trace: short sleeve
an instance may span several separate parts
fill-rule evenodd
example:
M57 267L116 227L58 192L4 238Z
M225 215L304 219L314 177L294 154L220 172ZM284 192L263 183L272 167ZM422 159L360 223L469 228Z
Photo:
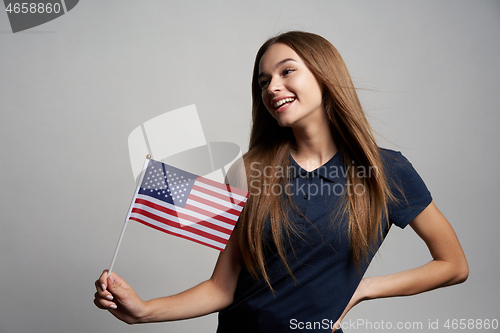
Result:
M412 165L400 152L388 150L384 149L384 153L387 163L386 175L391 192L397 201L388 203L389 222L396 225L401 228L404 228L421 212L432 202L432 196L424 182Z

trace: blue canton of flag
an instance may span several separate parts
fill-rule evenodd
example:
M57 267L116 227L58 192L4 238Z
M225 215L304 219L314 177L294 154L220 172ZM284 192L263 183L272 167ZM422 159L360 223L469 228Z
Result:
M160 162L151 159L148 166L139 190L139 194L147 195L170 204L183 208L187 201L187 198L193 186L197 176L193 174Z

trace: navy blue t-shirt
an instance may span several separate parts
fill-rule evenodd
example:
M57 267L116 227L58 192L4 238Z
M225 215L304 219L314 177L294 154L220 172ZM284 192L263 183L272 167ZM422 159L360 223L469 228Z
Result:
M299 231L298 235L291 235L284 243L288 263L294 275L295 280L290 276L278 254L269 234L265 234L265 262L274 294L263 280L256 281L244 267L238 280L233 303L219 313L218 333L253 332L286 332L295 330L311 332L331 332L332 326L342 313L351 298L368 266L366 262L358 272L352 259L347 230L347 219L335 215L340 206L344 191L362 191L361 187L352 189L346 186L346 172L353 172L344 168L340 151L325 164L312 172L304 171L291 157L291 169L293 176L289 186L282 190L291 196L296 210L288 210L289 218ZM382 148L382 157L392 193L399 199L399 204L389 204L389 222L403 228L413 220L432 200L431 195L424 183L410 163L401 153ZM366 177L375 176L376 170L358 169L354 172L365 172ZM384 238L388 231L386 227Z

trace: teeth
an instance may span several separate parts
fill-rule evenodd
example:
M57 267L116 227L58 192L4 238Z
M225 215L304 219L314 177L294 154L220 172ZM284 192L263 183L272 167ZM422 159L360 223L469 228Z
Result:
M276 102L274 106L276 107L274 108L278 108L284 104L288 102L291 102L295 100L295 98L284 98L286 99L282 99Z

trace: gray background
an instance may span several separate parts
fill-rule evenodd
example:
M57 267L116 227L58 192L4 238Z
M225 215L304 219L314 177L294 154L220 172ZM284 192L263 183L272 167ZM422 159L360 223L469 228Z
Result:
M492 1L190 1L166 1L82 0L71 12L51 22L20 33L12 34L5 11L0 12L0 154L1 158L0 179L0 332L214 332L217 320L216 314L187 321L129 327L93 305L94 281L109 264L134 187L127 146L127 134L142 123L164 112L195 103L208 141L231 141L247 149L250 124L250 83L253 60L258 47L269 37L283 30L298 29L312 31L330 39L343 56L359 89L362 102L383 146L400 150L407 156L425 180L437 204L454 226L469 260L471 276L465 284L414 296L365 302L353 309L346 319L363 319L374 322L424 322L439 320L440 332L446 319L500 319L498 277L500 273L498 236L500 229L496 212L499 203L498 148L500 67L500 1ZM179 292L209 278L218 252L131 222L116 262L116 270L146 299ZM423 243L410 228L391 232L368 274L385 274L424 264L431 259ZM352 332L368 331L360 327Z

